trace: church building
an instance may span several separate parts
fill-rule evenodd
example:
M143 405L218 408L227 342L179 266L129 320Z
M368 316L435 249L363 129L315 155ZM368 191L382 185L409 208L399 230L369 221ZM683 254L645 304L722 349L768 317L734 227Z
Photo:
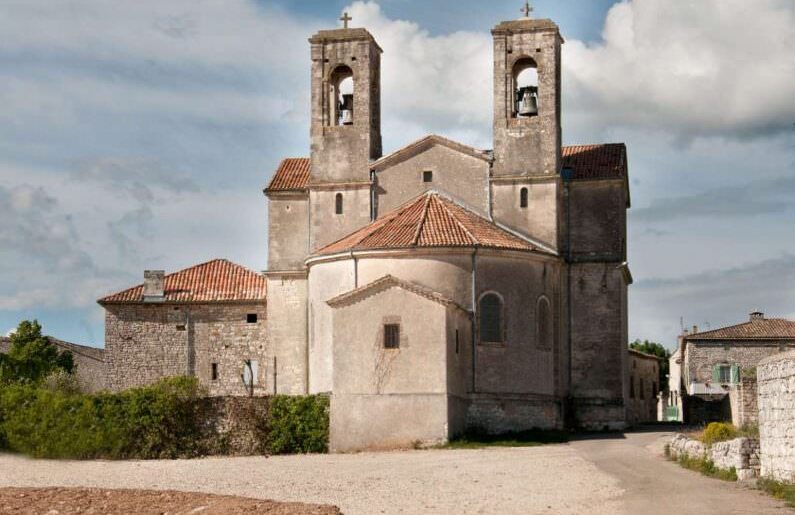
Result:
M623 144L561 146L561 34L552 20L525 18L498 24L493 31L494 149L481 150L432 134L383 156L381 141L381 46L363 27L320 31L311 37L311 145L309 157L284 158L265 191L269 206L268 337L278 361L279 391L296 393L331 393L331 447L336 450L402 445L416 441L443 441L469 430L496 432L572 426L594 429L617 429L625 426L627 287L632 281L626 262L626 210L629 206L626 150Z
M130 383L121 376L154 378L131 362L159 363L150 357L164 326L174 349L162 358L170 373L196 374L216 395L329 394L331 407L330 446L333 451L404 446L419 442L444 442L467 431L501 432L572 427L601 430L625 428L627 393L627 289L632 280L626 261L626 211L630 204L626 148L623 144L561 145L561 34L552 20L528 18L499 23L493 30L493 149L479 149L432 134L383 155L381 139L381 47L365 28L344 28L319 31L310 38L311 112L309 156L284 158L264 191L268 201L269 249L265 277L225 261L211 262L168 276L152 271L147 283L99 301L107 309L107 356L117 385ZM135 351L144 334L147 338L146 355Z

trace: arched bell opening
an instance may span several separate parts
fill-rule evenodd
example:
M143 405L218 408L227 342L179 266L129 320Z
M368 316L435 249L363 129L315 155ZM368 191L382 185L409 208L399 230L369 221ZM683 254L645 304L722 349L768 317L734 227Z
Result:
M341 126L348 125L352 125L354 121L354 89L353 72L348 66L342 65L334 69L330 77L329 84L329 118L333 125Z
M532 58L526 57L518 60L514 64L512 72L514 97L513 108L513 117L523 118L537 116L539 111L538 94L538 72L536 63Z

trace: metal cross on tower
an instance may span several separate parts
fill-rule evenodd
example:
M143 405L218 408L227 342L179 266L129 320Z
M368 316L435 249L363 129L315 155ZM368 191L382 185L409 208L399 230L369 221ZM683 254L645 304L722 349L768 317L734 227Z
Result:
M530 2L526 0L524 7L519 11L523 13L525 18L529 18L530 17L530 13L533 12L533 8L530 6Z
M343 28L347 29L348 27L348 22L352 20L352 19L348 14L348 12L344 12L343 16L339 18L342 22L343 21L344 26Z

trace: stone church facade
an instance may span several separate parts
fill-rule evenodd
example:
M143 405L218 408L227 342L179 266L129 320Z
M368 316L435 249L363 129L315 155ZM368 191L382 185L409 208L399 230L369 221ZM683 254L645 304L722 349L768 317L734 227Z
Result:
M173 373L207 374L210 361L220 359L201 355L228 348L232 376L239 377L240 361L257 359L261 394L330 394L331 403L331 450L341 451L445 441L468 430L499 432L541 428L621 429L626 425L627 367L627 289L632 280L626 262L626 210L629 206L628 167L624 144L561 146L561 34L552 20L523 19L501 23L494 28L494 149L481 150L432 134L383 156L381 138L380 46L368 31L359 27L320 31L309 39L311 62L311 143L308 157L284 158L264 192L268 200L269 252L263 287L252 297L237 289L221 300L206 299L198 318L209 324L231 324L231 333L208 328L189 350L187 338L141 333L148 349L162 349L165 336L176 346L168 365ZM145 303L142 292L114 303L106 300L108 330L138 328L137 321L166 317L175 328L184 313ZM111 334L108 338L108 362L124 371L131 360L145 360L149 350L118 359L138 336L125 343ZM252 309L260 314L258 329L235 328ZM216 389L217 394L239 394L230 379L229 389ZM207 270L201 283L215 281Z
M309 158L285 158L265 190L269 208L268 335L278 360L279 390L292 393L331 393L331 448L343 450L445 440L471 428L492 432L573 425L593 429L622 428L625 424L627 314L626 211L629 205L626 151L623 144L561 147L561 35L552 20L524 19L501 23L494 28L494 149L480 150L432 134L384 156L381 151L380 46L366 29L323 30L311 37L311 145ZM529 110L522 104L520 75L531 68L537 77ZM344 80L353 79L352 99L339 94Z

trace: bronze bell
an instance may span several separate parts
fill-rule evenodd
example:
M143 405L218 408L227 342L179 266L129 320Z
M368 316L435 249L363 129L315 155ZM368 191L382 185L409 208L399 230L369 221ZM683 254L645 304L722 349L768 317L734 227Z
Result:
M340 125L353 125L353 94L342 94L342 100L339 105L340 113Z
M538 114L537 91L537 87L533 86L526 86L519 89L517 96L518 97L517 108L518 115L524 117L536 116Z

